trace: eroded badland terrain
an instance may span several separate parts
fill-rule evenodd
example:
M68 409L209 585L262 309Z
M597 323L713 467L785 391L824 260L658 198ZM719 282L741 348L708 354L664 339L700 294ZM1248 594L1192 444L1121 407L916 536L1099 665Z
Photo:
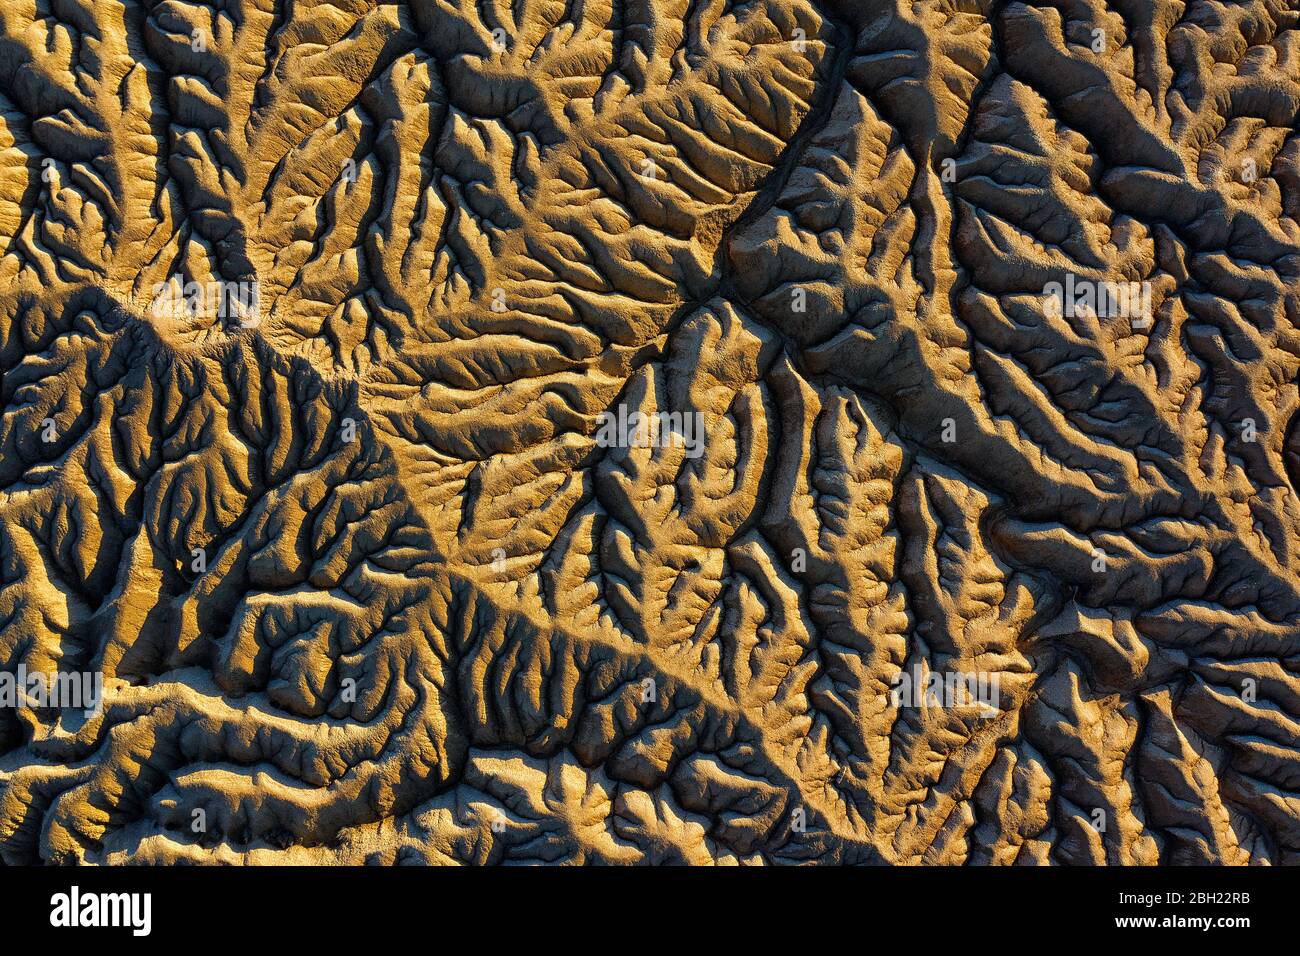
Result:
M3 862L1289 863L1300 847L1300 2L1275 0L401 0L2 0L0 11L0 835Z

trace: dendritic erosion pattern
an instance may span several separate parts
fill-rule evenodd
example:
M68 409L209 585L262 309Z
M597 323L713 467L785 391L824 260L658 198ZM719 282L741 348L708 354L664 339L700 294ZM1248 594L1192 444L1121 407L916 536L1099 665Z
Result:
M2 0L0 15L0 858L3 862L472 863L1282 864L1300 854L1300 10L1297 0L220 0Z

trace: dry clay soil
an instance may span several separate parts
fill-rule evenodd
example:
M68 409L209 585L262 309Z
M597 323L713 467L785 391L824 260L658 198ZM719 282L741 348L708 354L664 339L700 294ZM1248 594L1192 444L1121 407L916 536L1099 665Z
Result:
M1300 10L1297 0L401 0L4 0L0 5L0 674L93 674L104 686L98 712L23 700L0 708L0 858L3 862L1225 864L1296 862L1300 838ZM1075 283L1141 283L1150 320L1054 306L1046 288ZM987 710L944 695L898 704L890 690L905 675L973 675L996 692ZM698 424L694 442L602 440L609 412ZM257 308L158 307L162 289L255 288Z

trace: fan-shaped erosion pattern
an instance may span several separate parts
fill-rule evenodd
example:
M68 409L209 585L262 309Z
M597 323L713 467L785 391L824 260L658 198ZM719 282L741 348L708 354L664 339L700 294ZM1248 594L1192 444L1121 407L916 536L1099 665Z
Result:
M0 858L3 862L1291 864L1300 852L1300 9L1294 0L346 0L0 0Z

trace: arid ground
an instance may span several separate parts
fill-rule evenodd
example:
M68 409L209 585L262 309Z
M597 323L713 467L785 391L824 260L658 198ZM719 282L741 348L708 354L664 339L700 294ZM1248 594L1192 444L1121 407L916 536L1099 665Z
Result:
M211 0L0 0L0 860L6 863L1286 864L1300 846L1300 0Z

